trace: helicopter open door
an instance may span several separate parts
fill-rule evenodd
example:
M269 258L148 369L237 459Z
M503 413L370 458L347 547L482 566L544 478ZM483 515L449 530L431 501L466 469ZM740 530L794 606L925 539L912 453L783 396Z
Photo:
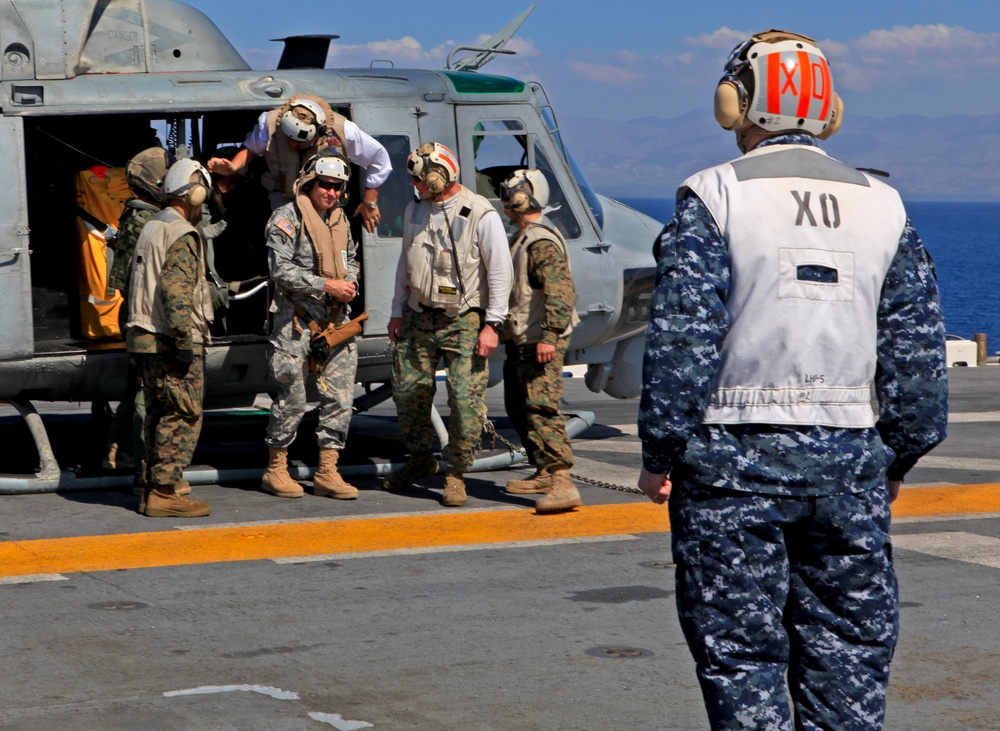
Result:
M29 357L33 354L33 324L31 302L30 254L28 244L27 206L23 173L25 164L23 122L22 118L0 117L0 179L5 180L5 192L0 198L0 294L0 361Z

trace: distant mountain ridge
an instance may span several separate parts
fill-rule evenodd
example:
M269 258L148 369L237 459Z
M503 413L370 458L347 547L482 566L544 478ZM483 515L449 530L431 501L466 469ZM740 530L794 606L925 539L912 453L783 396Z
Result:
M1000 201L1000 115L957 115L936 118L902 115L882 120L860 116L845 116L845 126L831 139L820 144L832 156L855 166L890 172L889 183L899 190L904 200L943 201ZM695 171L739 156L732 133L720 129L709 109L693 111L672 119L645 117L622 122L574 117L560 117L559 122L566 141L592 186L599 192L614 197L672 197L678 184Z

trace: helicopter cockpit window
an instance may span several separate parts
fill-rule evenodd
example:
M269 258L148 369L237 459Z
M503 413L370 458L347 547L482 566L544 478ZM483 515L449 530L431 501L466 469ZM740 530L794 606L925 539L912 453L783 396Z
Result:
M380 188L378 202L381 218L377 228L377 235L381 238L401 237L403 232L403 216L406 205L413 197L412 188L406 166L407 158L412 149L409 138L404 135L374 134L376 140L382 144L390 156L392 171L390 176Z
M518 120L494 120L481 120L475 125L473 133L473 148L475 156L475 176L476 192L492 200L499 207L499 192L501 183L519 168L536 167L544 172L550 187L550 199L544 213L568 240L581 236L581 228L566 202L562 187L542 149L533 136L527 133L522 122Z

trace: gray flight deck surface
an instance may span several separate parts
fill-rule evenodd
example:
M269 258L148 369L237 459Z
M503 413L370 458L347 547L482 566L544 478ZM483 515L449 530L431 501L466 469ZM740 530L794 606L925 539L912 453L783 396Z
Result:
M1 583L3 680L0 684L0 728L6 731L227 730L375 729L496 730L706 729L707 724L691 660L677 624L667 532L617 533L578 540L525 543L498 534L488 546L346 555L296 564L262 559L67 573L56 580ZM1000 513L901 518L894 523L895 553L902 597L902 633L893 668L887 728L899 730L1000 729L1000 637L994 622L1000 599ZM260 492L251 484L195 487L195 496L212 502L212 517L185 521L143 518L135 513L137 500L124 490L0 496L2 542L104 535L109 543L130 533L171 539L216 526L239 525L251 534L271 524L419 513L429 523L444 513L531 513L532 497L504 496L499 487L520 470L469 475L469 506L451 512L439 506L440 477L399 496L379 491L376 479L359 479L360 499L349 503L317 498L283 500ZM950 438L912 471L907 483L929 495L941 485L1000 484L1000 366L950 370L952 400ZM640 459L634 425L637 402L592 395L579 379L568 379L566 400L575 408L595 411L597 423L576 440L577 474L602 482L634 486ZM379 449L398 435L390 403L356 419L351 450ZM582 484L585 507L644 502L640 495ZM489 391L490 415L508 438L500 388ZM150 551L171 552L162 540ZM259 448L247 451L259 466Z

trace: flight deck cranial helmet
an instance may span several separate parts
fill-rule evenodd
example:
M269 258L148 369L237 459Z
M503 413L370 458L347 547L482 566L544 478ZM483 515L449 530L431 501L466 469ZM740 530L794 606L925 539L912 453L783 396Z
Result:
M500 195L505 207L516 213L523 214L533 209L541 211L548 204L549 196L549 185L543 173L536 169L520 169L513 172L501 185Z
M310 99L296 99L282 116L281 121L281 128L291 141L304 143L313 141L326 123L326 116L321 106Z
M781 30L770 30L756 35L733 50L725 66L725 72L716 89L714 106L716 119L723 128L736 131L738 144L743 151L748 137L755 132L804 132L825 140L839 129L843 114L843 103L834 90L828 64L823 54L811 38Z
M171 199L184 199L192 208L198 208L208 199L212 191L210 174L200 163L192 159L187 158L176 161L169 169L163 181L163 194Z
M297 195L301 193L306 194L310 183L318 177L325 177L343 181L345 186L350 177L350 165L335 149L327 148L321 152L309 158L304 165L295 183L294 189Z
M167 199L163 191L162 185L169 167L174 164L175 160L174 156L166 150L160 147L150 147L134 156L126 163L126 179L129 186L133 191L138 191L146 194L159 203L165 203Z
M421 181L433 195L440 194L459 179L460 170L457 157L450 149L439 143L434 142L423 144L411 152L407 160L407 170L412 177Z

